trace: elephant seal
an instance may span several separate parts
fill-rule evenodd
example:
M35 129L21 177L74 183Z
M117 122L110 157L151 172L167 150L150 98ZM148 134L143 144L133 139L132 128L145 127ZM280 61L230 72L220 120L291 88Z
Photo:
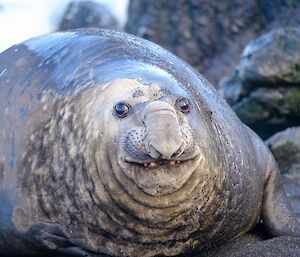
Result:
M299 226L283 191L277 166L272 155L260 139L240 121L231 109L208 82L188 65L167 51L152 43L123 33L92 29L56 33L31 39L9 49L0 55L0 225L0 252L8 256L47 256L152 256L161 255L170 256L193 251L203 251L235 239L248 232L262 219L266 230L272 236L300 236Z

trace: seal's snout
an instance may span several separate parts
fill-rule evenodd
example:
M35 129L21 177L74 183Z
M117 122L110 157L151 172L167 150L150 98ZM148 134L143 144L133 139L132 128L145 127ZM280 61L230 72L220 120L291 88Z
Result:
M184 150L184 144L181 126L180 125L175 111L168 103L160 101L156 101L148 105L146 109L144 121L146 128L145 142L145 146L147 150L149 155L154 159L166 159L177 158L181 155Z
M178 142L173 142L169 145L164 145L160 142L151 142L149 146L149 155L154 159L169 159L179 157L182 152L183 152L182 147L183 149L182 144L178 144Z

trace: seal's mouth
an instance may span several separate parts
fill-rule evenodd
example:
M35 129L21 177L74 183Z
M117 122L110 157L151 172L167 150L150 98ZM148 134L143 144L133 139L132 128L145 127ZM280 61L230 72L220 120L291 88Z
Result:
M130 166L135 167L141 169L174 169L182 167L190 164L194 162L196 162L199 157L200 152L198 147L194 147L192 151L184 152L179 156L174 157L169 159L165 159L159 158L155 159L151 157L152 156L146 154L142 154L139 156L135 156L128 154L123 155L120 159L121 163L122 163L128 167Z
M149 156L146 157L148 158L133 158L129 156L122 158L124 163L141 168L147 169L166 168L175 168L192 162L198 159L199 155L199 154L195 152L195 153L192 154L187 156L181 156L181 158L167 159L155 159L149 158Z
M118 172L116 172L117 176L124 173L130 180L128 181L133 181L136 186L147 194L154 196L160 196L170 194L180 189L190 178L202 161L203 158L200 152L195 150L184 154L179 157L167 159L154 159L147 155L137 156L126 155L120 156L118 163L120 168ZM125 183L125 177L119 180L122 185L124 182L124 188L128 191L135 187L128 187L129 182Z
M149 169L154 169L160 167L176 167L194 159L193 157L192 159L180 160L166 160L162 159L158 160L147 160L146 162L142 162L130 161L126 160L127 163L129 164L138 166L142 168Z

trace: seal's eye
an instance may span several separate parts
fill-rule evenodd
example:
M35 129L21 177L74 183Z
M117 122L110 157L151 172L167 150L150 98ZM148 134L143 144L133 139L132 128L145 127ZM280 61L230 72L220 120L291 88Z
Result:
M189 113L191 108L191 106L190 101L186 98L179 98L178 100L177 98L176 104L177 108L183 113Z
M117 103L114 107L114 112L117 117L122 118L126 117L128 115L130 107L129 105L123 102L121 102Z

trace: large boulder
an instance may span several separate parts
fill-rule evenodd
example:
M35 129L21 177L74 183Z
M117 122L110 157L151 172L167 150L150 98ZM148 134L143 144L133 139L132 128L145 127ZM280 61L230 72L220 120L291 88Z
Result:
M268 33L264 34L248 44L243 52L239 63L233 73L229 76L221 81L220 86L227 101L233 108L242 121L248 125L258 133L262 138L267 138L277 132L291 126L300 125L300 26L293 28L283 28L275 29Z
M228 75L239 59L240 54L247 43L258 36L263 31L268 30L274 25L282 24L280 26L295 25L300 23L300 17L299 13L300 1L292 1L256 0L252 1L236 0L225 1L213 0L178 0L174 5L174 1L166 0L157 0L153 1L143 0L131 0L129 7L128 20L125 30L130 33L146 38L159 44L176 54L192 65L215 85L224 75Z
M267 144L273 153L276 159L280 169L283 176L285 188L287 195L298 218L300 220L300 165L300 126L296 127L290 128L284 131L277 133L266 141Z
M289 128L281 132L277 133L267 140L266 142L269 147L273 153L276 159L282 174L287 178L296 179L300 181L300 126L296 127Z
M105 5L94 1L84 0L78 1L75 0L70 3L61 21L59 26L59 30L67 30L85 27L97 27L109 29L119 29L119 23L116 17L112 13L110 9Z

